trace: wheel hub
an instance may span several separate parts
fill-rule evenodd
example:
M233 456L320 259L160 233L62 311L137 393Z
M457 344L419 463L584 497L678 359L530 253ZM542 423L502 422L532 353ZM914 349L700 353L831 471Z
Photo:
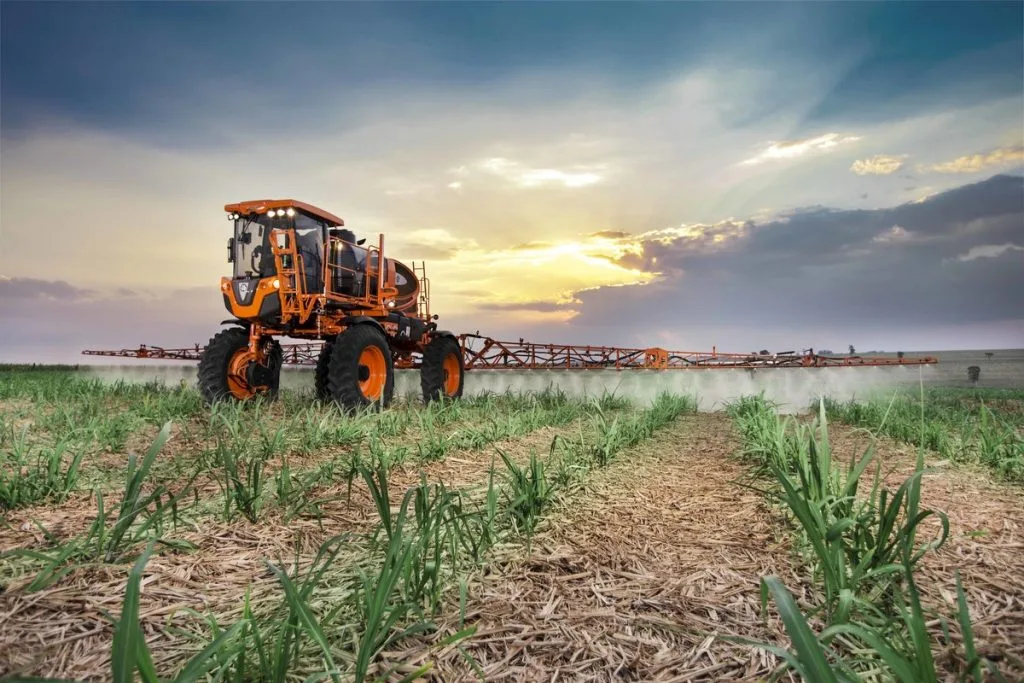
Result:
M257 365L255 355L247 348L241 348L233 355L229 363L227 377L228 388L232 395L241 400L252 398L256 393L256 385L251 376L251 368Z
M378 346L366 346L362 351L358 360L359 365L357 377L360 391L364 397L373 401L379 400L383 394L387 380L387 364L383 353Z
M455 396L458 392L460 383L460 373L459 358L453 353L445 357L442 365L443 373L443 390L445 395L451 397Z

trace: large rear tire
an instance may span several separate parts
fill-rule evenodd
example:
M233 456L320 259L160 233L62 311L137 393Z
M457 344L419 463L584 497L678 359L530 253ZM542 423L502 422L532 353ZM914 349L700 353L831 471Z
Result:
M334 339L327 339L323 344L316 366L314 380L315 395L318 401L325 402L331 400L331 393L328 386L328 370L330 363L333 343Z
M279 341L273 340L270 345L265 374L269 379L265 385L255 385L249 381L250 367L255 364L255 359L248 351L249 333L244 329L235 327L220 331L210 339L199 361L198 374L199 389L205 401L209 404L225 400L247 401L260 396L270 400L276 399L279 391L281 368L283 364L283 354Z
M360 324L348 328L336 338L332 346L327 372L328 381L327 386L331 397L345 410L350 412L369 407L388 407L393 399L394 389L394 371L392 354L384 334L376 327L366 324Z
M425 403L442 399L454 400L462 397L464 386L464 370L462 349L455 339L445 336L434 337L424 350L421 371L421 387Z

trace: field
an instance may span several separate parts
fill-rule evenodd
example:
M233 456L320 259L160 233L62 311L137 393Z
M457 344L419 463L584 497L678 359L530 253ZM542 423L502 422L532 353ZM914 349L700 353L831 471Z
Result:
M1024 391L985 372L980 382L938 381L915 370L893 383L840 377L797 390L798 375L761 374L725 392L716 373L636 392L634 374L613 385L542 387L480 386L460 402L425 405L406 399L387 411L348 416L314 401L296 372L277 403L205 407L187 374L167 383L114 381L109 373L58 368L0 367L0 676L93 680L176 680L759 680L773 675L806 680L1023 680L1024 671Z

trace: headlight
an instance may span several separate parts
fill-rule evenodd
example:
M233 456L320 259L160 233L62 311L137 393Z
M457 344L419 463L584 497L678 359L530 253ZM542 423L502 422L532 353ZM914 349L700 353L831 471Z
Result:
M275 278L272 283L273 288L275 289L279 289L280 285L280 280L276 278Z
M272 209L267 212L268 217L270 217L272 218L276 216L277 215L275 210Z
M288 208L286 211L286 215L289 217L293 217L295 214L295 212L293 208Z

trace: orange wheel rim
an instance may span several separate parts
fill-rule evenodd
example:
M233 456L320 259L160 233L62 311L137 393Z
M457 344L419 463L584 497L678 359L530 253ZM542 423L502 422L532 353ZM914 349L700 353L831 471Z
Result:
M246 370L250 363L255 362L255 356L247 347L237 350L229 362L227 377L227 383L229 391L236 399L245 400L253 397L256 393L255 389L249 385L246 375Z
M382 397L387 378L387 366L383 352L377 346L366 346L359 355L359 387L362 394L365 398L375 401Z
M458 392L460 384L460 365L458 356L453 353L445 357L442 367L444 376L443 387L445 395L450 397L455 396Z

